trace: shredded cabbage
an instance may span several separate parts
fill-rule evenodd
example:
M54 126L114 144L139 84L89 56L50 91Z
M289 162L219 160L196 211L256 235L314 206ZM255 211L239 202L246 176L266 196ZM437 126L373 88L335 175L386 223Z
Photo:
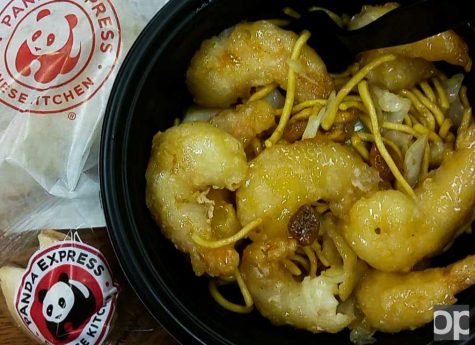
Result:
M464 79L464 75L460 73L456 74L446 81L445 84L447 92L449 103L451 103L458 99L458 95Z
M464 109L462 104L458 98L456 98L450 105L448 111L448 116L452 121L456 127L459 127L462 121Z
M412 136L403 132L394 130L385 130L383 133L383 137L393 142L404 152L408 149L412 140Z
M425 148L428 142L428 135L423 135L414 142L409 148L406 153L404 163L404 177L411 187L414 187L419 181L424 154Z
M323 106L317 114L312 114L309 119L306 127L304 132L302 136L302 139L308 139L313 138L315 137L317 133L324 115L325 115L326 110L325 106L324 108Z
M312 114L309 119L305 130L303 134L302 139L307 139L314 138L317 133L321 123L328 113L328 109L329 109L331 104L335 102L336 98L336 92L332 91L327 101L327 105L321 108L317 114Z
M283 107L285 103L285 98L278 89L275 89L269 94L265 97L262 99L267 102L273 107L277 109L283 108Z
M183 119L183 123L190 122L207 122L221 110L219 109L202 108L200 107L193 106L189 108L188 109Z
M387 90L374 86L371 90L376 100L375 105L380 108L381 111L385 120L390 122L397 123L402 123L406 115L409 111L411 106L411 102L408 98L401 97Z

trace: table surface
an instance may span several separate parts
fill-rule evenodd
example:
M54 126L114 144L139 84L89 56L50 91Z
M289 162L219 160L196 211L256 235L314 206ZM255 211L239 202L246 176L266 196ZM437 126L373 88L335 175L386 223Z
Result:
M120 290L116 311L117 315L117 319L105 344L112 345L179 345L150 315L131 289L125 278L120 271L118 264L115 258L105 230L96 230L89 234L81 235L84 242L92 244L97 248L106 256L113 271L115 279L119 282ZM32 345L37 343L31 339L13 323L8 313L3 296L0 290L0 345ZM121 304L121 300L127 302L126 306Z

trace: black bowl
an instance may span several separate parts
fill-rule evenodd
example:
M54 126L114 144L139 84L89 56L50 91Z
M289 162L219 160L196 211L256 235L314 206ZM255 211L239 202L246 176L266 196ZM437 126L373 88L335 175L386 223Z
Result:
M195 277L189 263L160 232L159 228L153 221L145 204L145 171L150 152L152 137L158 130L164 130L172 125L175 118L181 116L191 100L185 85L185 73L190 60L202 41L243 20L253 20L277 16L285 5L292 5L292 0L171 0L153 19L139 37L123 64L112 90L103 126L100 169L101 175L102 199L111 241L124 271L133 287L153 316L181 343L224 344L339 344L349 343L349 335L347 331L336 334L314 334L289 327L274 327L257 312L247 315L234 314L223 309L214 302L208 292L207 279ZM433 338L432 323L414 331L395 334L376 334L378 344L429 344ZM438 260L441 265L473 252L473 236L467 236L455 243L456 249ZM320 5L339 12L356 13L363 4L375 1L329 1L319 1ZM475 288L461 293L459 304L469 304L474 316ZM470 25L460 31L472 47L475 47L475 31ZM474 90L473 74L468 77L469 90ZM475 332L475 318L471 318L471 329Z

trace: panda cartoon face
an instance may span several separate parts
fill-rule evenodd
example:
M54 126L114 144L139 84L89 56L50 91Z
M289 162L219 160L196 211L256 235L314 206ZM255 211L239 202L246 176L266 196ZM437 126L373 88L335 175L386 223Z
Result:
M77 25L77 17L73 15L56 15L49 10L43 10L38 13L37 20L37 24L34 32L27 38L28 45L33 54L38 55L45 55L60 51L67 43L72 33L72 29Z
M59 281L50 288L47 292L44 297L43 303L42 310L43 315L47 321L52 322L62 322L66 319L75 303L75 298L73 290L72 291L71 286L64 282Z
M70 324L69 329L75 329L79 327L89 320L96 310L96 300L93 294L89 288L81 282L69 279L67 273L62 273L59 277L58 281L52 285L49 289L43 289L39 291L38 296L39 300L42 304L42 313L48 328L55 338L62 340L68 338L68 331L66 331L66 324Z
M27 77L33 74L35 82L46 84L51 82L61 75L69 73L75 68L79 61L82 49L80 44L75 43L74 29L78 24L78 20L77 16L73 14L63 15L58 14L47 9L40 11L37 16L34 30L32 30L32 34L20 45L15 60L15 65L17 70L22 76Z

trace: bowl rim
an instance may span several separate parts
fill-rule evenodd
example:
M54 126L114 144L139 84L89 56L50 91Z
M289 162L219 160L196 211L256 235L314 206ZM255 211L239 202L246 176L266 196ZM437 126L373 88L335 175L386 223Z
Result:
M175 340L183 344L197 343L202 344L234 344L208 327L194 316L189 314L186 309L172 294L162 293L168 290L162 280L158 282L161 286L160 296L151 286L150 274L152 269L136 251L131 251L128 247L136 245L137 238L127 233L127 229L133 222L124 202L126 196L125 173L121 170L115 174L108 173L124 160L127 137L118 136L117 133L123 133L118 129L130 127L129 116L116 116L120 113L128 113L136 102L136 98L130 99L132 85L140 86L144 84L148 72L152 67L150 63L144 71L143 56L150 54L151 47L161 36L170 35L170 28L174 27L173 31L179 31L181 26L176 23L184 23L198 12L214 2L207 0L169 0L162 8L148 23L134 42L124 59L118 72L111 90L105 112L102 128L99 158L100 198L105 217L108 235L120 266L133 290L148 311ZM159 54L157 50L152 54Z
M195 317L187 313L187 309L171 294L166 294L167 288L163 281L157 281L161 284L160 295L149 286L152 286L149 272L153 270L145 259L136 254L141 250L130 252L129 245L136 245L138 238L128 233L129 226L134 223L125 203L126 195L125 170L120 170L115 174L108 173L124 162L127 137L118 136L120 129L130 127L130 116L116 116L120 113L129 113L138 99L129 97L132 86L141 87L144 83L148 72L153 67L149 63L144 70L142 57L150 54L151 47L158 40L164 41L170 33L170 28L174 27L173 32L179 31L183 23L218 0L169 0L159 12L155 14L136 39L122 62L111 89L104 116L101 135L99 159L100 198L105 217L108 235L120 266L135 293L149 312L175 340L182 344L236 344L211 329ZM475 332L472 332L466 345L475 339ZM469 311L474 316L475 307ZM475 317L470 320L475 323ZM158 54L158 50L151 54Z

